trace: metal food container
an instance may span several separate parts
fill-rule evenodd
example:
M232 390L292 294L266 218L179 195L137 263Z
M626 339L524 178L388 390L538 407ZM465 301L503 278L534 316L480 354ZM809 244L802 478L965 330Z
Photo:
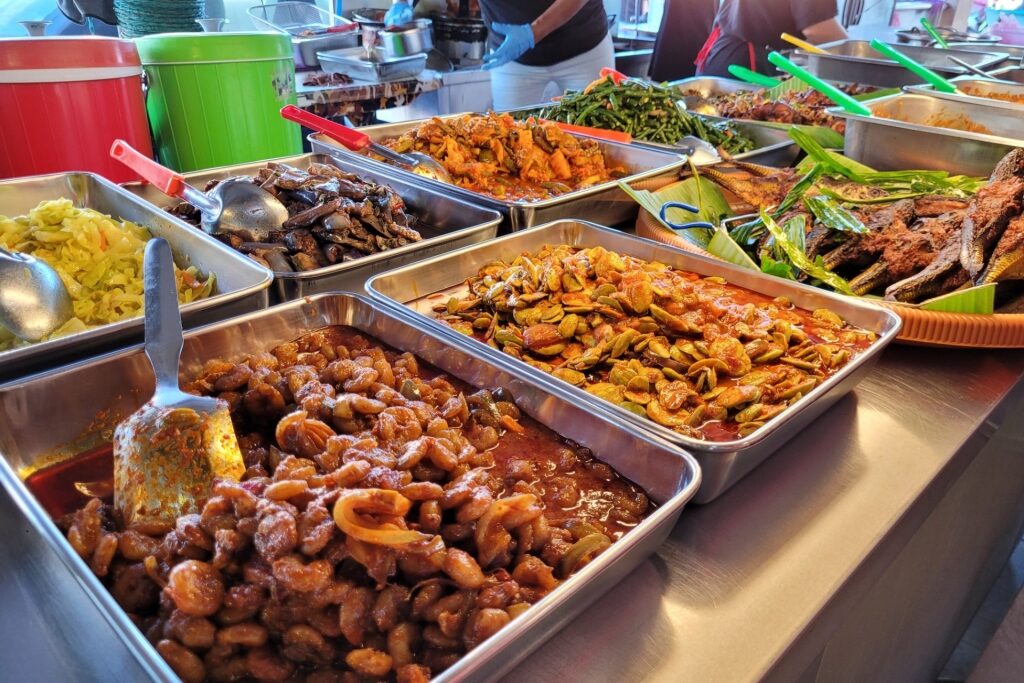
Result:
M67 198L77 207L88 208L147 227L154 236L163 237L169 242L179 267L195 265L205 274L213 273L216 277L215 292L211 297L181 306L182 321L185 327L193 327L264 308L269 304L268 289L273 277L269 270L101 177L90 173L73 172L0 181L0 215L11 217L25 214L43 201ZM0 352L0 381L46 369L138 341L142 337L143 321L141 316L58 338Z
M649 182L655 188L674 178L686 160L678 154L600 140L598 144L611 164L625 165L628 176L539 201L506 201L422 176L351 151L322 134L311 134L309 138L313 151L330 155L340 159L357 159L365 168L386 169L400 177L451 196L455 196L476 205L494 209L504 216L502 230L517 230L560 218L592 219L614 224L632 219L636 215L637 205L617 185L621 181L635 187L645 187ZM359 128L376 142L399 135L431 119L411 121ZM447 120L458 118L464 113L438 117Z
M350 48L317 52L321 67L325 72L344 74L358 80L373 81L381 81L412 77L417 75L426 67L427 53L401 57L385 57L374 51L369 58L365 49L361 47Z
M652 514L575 575L563 583L501 631L464 656L459 662L432 680L440 682L496 680L630 572L663 543L700 483L700 471L692 457L630 425L610 425L558 388L547 387L518 371L487 360L473 345L421 328L410 315L387 311L367 299L345 295L324 295L216 324L187 334L182 357L185 375L198 371L204 362L216 358L233 358L295 339L302 334L332 324L350 325L398 349L410 352L476 387L507 387L522 410L558 433L592 449L595 455L641 487L659 504ZM18 475L20 471L71 442L80 443L100 412L119 420L140 406L152 390L152 375L141 345L83 364L0 387L0 409L8 418L0 423L0 482L37 532L27 541L50 546L96 606L86 619L98 624L105 620L111 628L96 629L95 648L110 660L133 658L157 681L175 682L179 680L55 526ZM38 415L60 414L46 429L39 429Z
M913 93L903 93L863 102L873 113L897 116L905 120L852 114L835 107L828 112L847 118L845 153L851 158L878 170L942 170L957 174L988 176L999 161L1012 149L1024 146L1024 134L1019 111L1016 107L1001 107L964 101L954 101ZM960 116L985 127L993 134L984 134L936 127L927 123L937 117L956 117Z
M902 322L892 311L859 300L757 272L587 222L562 220L373 277L366 286L371 295L397 308L410 308L424 315L424 324L451 337L470 341L484 353L572 396L578 405L589 405L594 412L604 414L615 424L629 424L649 431L695 456L702 469L703 485L694 501L703 503L713 500L803 429L863 379L885 348L896 336ZM433 294L465 292L465 281L490 262L560 244L582 247L598 246L649 261L655 261L706 276L722 276L732 284L772 297L785 296L802 309L830 308L852 324L879 334L876 342L837 373L751 435L731 441L706 441L683 436L512 358L498 350L464 336L433 318L430 307L441 299Z
M247 12L257 27L285 33L291 36L297 68L316 68L320 66L317 52L358 46L359 36L358 26L353 22L306 2L278 2L267 5L258 5L248 8ZM307 36L301 35L306 31L321 32L334 27L346 27L342 32L321 33Z
M679 90L682 96L682 100L689 108L701 101L720 95L761 90L763 87L728 78L713 76L695 76L669 82L668 86ZM693 92L697 95L687 95L686 92Z
M715 116L701 115L705 120L715 122L728 121L738 130L754 142L756 146L749 151L731 156L733 160L770 166L787 167L792 165L801 151L790 136L786 128L750 120L730 119ZM680 145L668 145L640 140L632 140L632 145L678 154L685 154L688 148ZM712 165L719 162L711 161L695 165Z
M869 41L859 40L844 40L820 45L828 54L798 52L805 61L807 70L822 79L884 87L899 87L921 83L921 79L897 63L886 58L872 48ZM946 77L951 77L964 74L966 70L948 59L949 55L954 56L979 69L992 67L1006 60L1008 55L996 50L981 52L952 49L936 49L917 46L900 45L896 48L908 57Z
M983 95L963 94L959 92L950 93L936 90L932 85L907 86L903 90L910 92L947 100L969 102L984 106L1003 108L1010 108L1020 112L1024 109L1024 83L994 80L972 76L963 76L951 80L958 86L968 86ZM1010 95L1021 97L1021 102L1017 103L986 96L995 94ZM1021 137L1024 137L1023 131Z
M275 272L273 290L275 303L330 291L345 291L362 292L364 283L370 275L417 260L488 240L496 236L501 217L498 213L408 182L392 173L390 169L370 169L356 163L316 153L269 160L290 165L305 170L311 162L329 164L368 180L389 186L396 190L419 220L416 226L425 240L354 260L309 271L295 272ZM201 188L210 180L243 175L254 175L269 162L262 161L195 172L184 175L187 182ZM142 183L124 184L125 189L164 209L177 205L180 200L166 196L151 185Z
M1011 64L1019 65L1024 57L1024 45L1008 44L1000 42L995 44L971 42L948 42L950 48L964 51L979 52L998 52L1007 54Z
M1019 65L996 69L988 72L993 79L997 79L1003 81L1019 83L1024 83L1024 69Z

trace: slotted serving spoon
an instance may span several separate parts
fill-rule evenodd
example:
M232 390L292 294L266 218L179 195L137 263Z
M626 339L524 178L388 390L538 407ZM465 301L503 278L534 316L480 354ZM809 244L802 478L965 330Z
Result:
M865 116L872 116L871 110L861 103L835 87L815 76L777 52L773 51L768 56L768 61L784 71L801 80L833 101L842 108L848 112Z
M901 65L934 87L938 92L954 93L958 92L956 85L922 64L908 57L889 45L875 39L869 41L872 48Z
M0 325L21 340L33 342L38 341L49 335L70 319L74 313L70 294L57 272L48 263L29 255L0 249Z
M247 178L230 178L222 180L212 189L205 193L187 184L182 175L159 164L136 150L123 140L116 139L111 147L110 155L133 170L165 194L182 199L201 210L201 228L210 235L226 233L236 234L248 242L262 242L267 240L271 231L279 230L288 217L288 212L283 203L272 194Z
M156 388L152 399L116 427L114 438L114 499L127 525L161 529L173 524L178 516L198 512L209 497L215 478L238 480L246 470L234 431L227 402L220 399L194 396L181 391L177 377L183 341L172 254L168 243L160 237L147 242L144 260L144 291L145 351L155 374Z
M393 163L410 168L411 170L447 183L455 184L448 172L439 162L428 155L414 151L399 153L375 142L366 134L299 108L294 105L286 105L280 111L281 116L287 120L301 124L338 142L351 151L360 152L367 149Z

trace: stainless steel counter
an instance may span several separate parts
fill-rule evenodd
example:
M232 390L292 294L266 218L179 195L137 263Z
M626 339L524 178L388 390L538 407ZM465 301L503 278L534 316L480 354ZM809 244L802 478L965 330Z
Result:
M718 500L706 506L689 508L667 544L654 556L517 669L507 680L536 682L597 681L901 681L932 680L1018 536L1024 516L1024 423L1012 418L1024 405L1024 354L1017 352L958 352L894 346L860 388ZM6 681L142 680L145 674L106 630L83 632L80 615L91 608L51 552L36 545L34 535L7 498L0 500L0 660Z

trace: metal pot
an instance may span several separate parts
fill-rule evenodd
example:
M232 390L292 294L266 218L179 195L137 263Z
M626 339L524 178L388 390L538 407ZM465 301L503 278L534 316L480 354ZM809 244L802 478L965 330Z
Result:
M425 53L432 49L433 43L431 34L432 22L428 19L416 19L401 26L390 28L385 28L377 32L377 43L378 49L387 58L405 57Z
M488 35L488 29L486 23L480 19L464 17L457 18L438 16L434 18L434 42L437 49L456 65L467 62L481 62L485 54Z

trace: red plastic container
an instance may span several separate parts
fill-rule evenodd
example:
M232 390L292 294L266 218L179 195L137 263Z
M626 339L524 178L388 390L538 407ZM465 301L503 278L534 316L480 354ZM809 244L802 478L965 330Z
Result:
M0 39L0 178L70 171L88 171L100 174L115 182L139 179L126 166L110 158L109 151L114 138L122 138L148 157L153 155L142 86L142 67L134 44L129 41L96 37L25 38Z

